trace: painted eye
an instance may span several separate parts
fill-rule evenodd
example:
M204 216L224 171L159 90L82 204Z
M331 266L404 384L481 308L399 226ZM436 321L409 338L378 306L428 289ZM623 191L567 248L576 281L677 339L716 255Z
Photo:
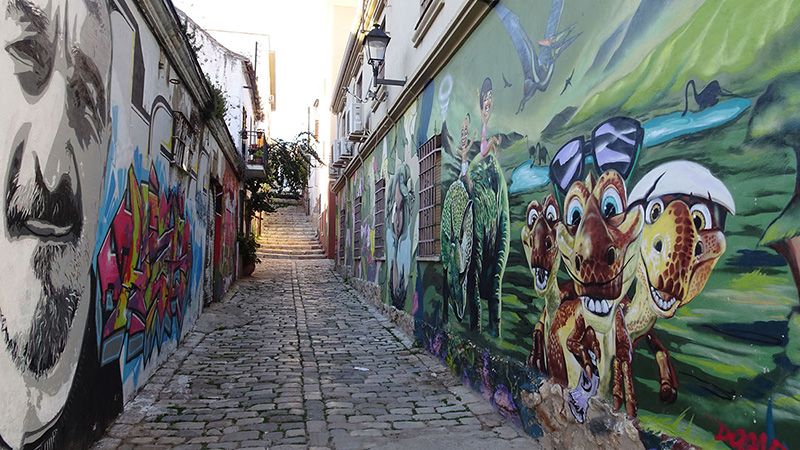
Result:
M545 217L547 221L552 223L557 221L558 217L557 211L554 205L553 206L552 204L547 206L545 213Z
M567 208L566 221L567 225L572 226L578 226L582 218L583 212L583 207L578 199L576 197L570 201Z
M710 229L712 226L712 219L711 214L707 206L703 203L699 203L691 206L691 215L693 223L695 227L698 231Z
M615 187L610 186L604 191L601 202L601 209L603 216L607 218L620 214L623 210L623 204L620 195Z
M539 216L539 214L536 209L531 208L529 212L528 213L527 221L528 227L533 227L534 223Z
M646 208L645 215L645 219L647 224L651 224L655 223L664 211L664 205L662 200L657 198L650 201Z

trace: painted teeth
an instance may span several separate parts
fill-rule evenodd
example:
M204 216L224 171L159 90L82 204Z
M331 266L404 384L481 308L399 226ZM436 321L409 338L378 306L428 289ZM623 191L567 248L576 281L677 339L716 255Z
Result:
M668 299L664 299L658 291L652 286L650 286L650 290L651 296L655 304L663 311L669 311L673 306L676 302L675 296Z
M533 271L534 272L535 284L536 289L540 290L544 290L546 288L547 282L550 272L542 268L534 268Z
M609 314L611 310L612 304L610 300L604 299L593 299L589 297L583 296L581 298L584 308L594 314L601 316L605 316Z

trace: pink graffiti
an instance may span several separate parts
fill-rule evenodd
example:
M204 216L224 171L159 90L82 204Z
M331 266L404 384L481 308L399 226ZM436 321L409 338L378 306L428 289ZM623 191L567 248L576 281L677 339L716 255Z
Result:
M101 296L99 302L102 318L100 334L102 363L106 363L119 357L123 348L123 343L127 342L126 361L143 354L145 365L155 348L159 349L166 340L179 338L185 310L189 302L188 281L192 259L190 224L185 215L185 200L182 192L176 189L166 191L161 189L155 170L151 167L148 180L139 182L132 167L128 170L127 189L98 255L97 264Z
M777 439L773 439L771 443L766 441L769 439L766 433L762 432L758 434L754 432L748 432L741 428L734 431L729 430L724 424L720 424L720 428L718 432L715 436L715 440L724 442L734 449L739 450L787 450L785 446L780 443Z

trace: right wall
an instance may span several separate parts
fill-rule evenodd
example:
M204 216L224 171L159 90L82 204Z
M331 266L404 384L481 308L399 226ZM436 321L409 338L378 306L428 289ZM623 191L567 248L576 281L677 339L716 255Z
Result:
M800 446L796 425L800 420L800 172L800 3L783 1L542 1L505 0L500 1L338 193L337 206L346 209L339 265L351 275L380 287L382 302L413 316L418 340L510 419L556 446L676 447L786 449ZM438 187L440 257L420 257L420 157L418 149L435 135L441 135L441 169Z

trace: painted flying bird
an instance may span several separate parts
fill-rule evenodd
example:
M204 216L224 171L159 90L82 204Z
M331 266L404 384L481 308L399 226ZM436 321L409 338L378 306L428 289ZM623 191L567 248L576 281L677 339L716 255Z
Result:
M566 91L569 86L572 86L572 78L574 74L575 69L573 68L571 73L569 77L565 80L565 84L560 94L561 96Z
M689 87L691 87L693 91L693 97L701 111L709 107L716 105L719 101L719 96L735 96L735 94L722 88L717 80L713 80L710 82L698 93L696 88L695 81L692 79L687 82L685 89L685 108L682 114L684 117L688 111L688 101Z
M504 88L511 87L512 85L507 79L504 73L501 73L504 84Z
M501 3L495 5L494 10L498 15L512 41L521 63L524 77L523 90L523 95L518 108L517 115L523 110L525 105L533 96L537 90L544 92L548 87L553 75L555 62L559 55L574 42L581 33L572 36L574 25L560 32L558 28L563 8L563 0L552 0L551 8L546 27L544 38L536 43L541 47L538 54L530 38L522 27L518 16Z

